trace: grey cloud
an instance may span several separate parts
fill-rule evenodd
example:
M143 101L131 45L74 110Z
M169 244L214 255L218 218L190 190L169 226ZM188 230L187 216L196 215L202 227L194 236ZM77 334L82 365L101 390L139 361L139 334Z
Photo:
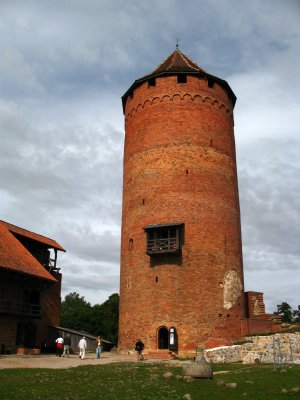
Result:
M282 138L272 138L256 140L240 147L238 164L239 170L240 201L241 205L244 264L246 290L264 291L267 311L272 312L276 310L276 305L285 300L295 308L299 302L298 292L300 257L299 239L300 235L300 208L298 198L300 183L300 165L299 161L300 143L299 138L287 139L282 134Z
M90 217L90 221L81 225L75 222L66 224L60 231L60 235L67 238L65 245L68 249L68 250L72 255L80 258L81 262L84 260L90 262L108 263L112 263L119 264L120 246L120 231L118 225L109 227L104 224L100 225L99 222L93 222L98 217L96 213L95 215Z
M113 0L91 0L81 1L55 0L50 3L18 0L8 1L3 0L0 5L1 18L0 29L5 40L1 42L0 79L1 90L0 111L0 218L54 238L66 248L67 253L60 256L63 275L63 295L75 290L95 302L118 289L119 251L121 212L123 129L123 118L120 98L135 79L151 71L175 48L176 38L180 38L180 48L208 71L227 80L238 98L235 110L235 122L242 217L246 284L249 289L265 291L268 304L278 301L274 289L278 287L279 271L297 273L300 258L297 242L299 235L299 207L296 193L299 186L299 95L298 52L300 40L299 2L265 1L190 1L183 5L175 0L145 2ZM279 292L295 303L298 291L293 281L285 279Z
M245 276L247 290L254 290L264 292L264 298L267 312L272 312L276 311L277 305L285 301L291 305L294 310L299 306L299 297L297 296L299 283L295 272L293 273L287 274L284 268L277 269L271 272L268 270L260 270L257 267L257 270L246 271Z
M100 304L106 300L112 293L118 292L119 286L119 277L116 273L115 275L107 274L107 268L99 269L98 264L93 267L88 268L96 272L93 274L86 274L83 267L77 274L72 273L68 274L64 274L63 279L63 286L62 295L63 297L69 293L75 291L84 296L86 300L92 304Z
M6 116L2 121L1 127L2 135L2 149L3 155L0 161L0 173L1 181L5 183L5 190L14 194L21 190L26 196L35 197L40 201L68 207L77 207L84 202L89 202L92 193L101 191L100 200L108 196L115 189L120 196L121 184L121 168L123 135L110 126L94 126L90 127L72 125L54 130L43 130L32 127L22 115L18 118L18 114L14 114L12 109L10 118ZM112 180L117 184L111 188ZM3 114L8 113L5 108Z

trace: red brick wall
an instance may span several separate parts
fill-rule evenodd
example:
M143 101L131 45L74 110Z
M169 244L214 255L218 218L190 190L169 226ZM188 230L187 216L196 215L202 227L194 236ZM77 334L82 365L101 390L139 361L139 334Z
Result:
M273 331L273 326L274 326L271 320L267 320L250 318L242 321L242 332L243 336L254 334L262 334L269 333Z
M177 327L179 350L193 349L200 344L206 346L212 341L227 345L241 336L241 320L244 316L243 275L240 228L240 220L233 125L232 104L223 88L216 84L208 89L207 81L188 75L186 84L178 84L175 76L156 78L156 87L148 87L147 82L136 88L132 98L128 97L125 109L125 125L126 131L124 157L120 300L119 347L132 348L137 337L141 337L149 349L157 349L157 331L160 326ZM146 225L173 221L184 223L184 240L181 259L176 263L170 262L170 257L161 258L154 264L146 253L146 235L143 230ZM224 308L224 295L225 275L229 272L235 275L240 282L240 287L229 308ZM130 239L134 240L132 250L128 249Z
M247 312L247 316L250 318L257 318L261 317L266 314L265 313L265 306L263 297L263 293L259 292L249 291L245 293L246 298Z

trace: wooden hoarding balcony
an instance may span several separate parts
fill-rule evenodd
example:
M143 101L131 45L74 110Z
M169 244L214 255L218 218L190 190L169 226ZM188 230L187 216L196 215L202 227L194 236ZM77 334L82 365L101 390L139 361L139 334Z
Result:
M5 299L0 299L0 314L4 314L19 315L31 317L36 318L40 318L41 316L41 306L38 304L32 304L20 302L17 302Z
M147 249L146 254L149 255L161 254L172 253L180 253L180 245L178 237L171 237L167 238L164 238L148 239L147 244Z

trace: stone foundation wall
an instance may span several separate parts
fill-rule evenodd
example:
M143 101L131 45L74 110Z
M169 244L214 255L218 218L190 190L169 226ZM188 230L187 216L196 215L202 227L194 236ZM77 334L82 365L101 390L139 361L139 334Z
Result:
M295 333L284 333L267 336L256 336L248 337L249 342L241 345L225 346L205 350L205 356L208 361L214 363L221 363L242 362L247 364L256 363L274 363L274 355L278 363L281 359L283 364L300 364L300 332Z

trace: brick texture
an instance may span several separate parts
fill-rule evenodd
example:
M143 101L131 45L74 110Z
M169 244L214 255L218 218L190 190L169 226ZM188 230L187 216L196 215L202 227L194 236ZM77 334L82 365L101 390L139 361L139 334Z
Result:
M156 77L155 86L149 86L146 81L134 89L133 96L126 99L125 110L125 132L120 293L119 347L132 348L136 339L140 336L149 350L156 350L158 346L157 332L160 327L176 327L178 335L178 352L193 350L199 345L206 347L229 344L241 337L241 319L245 317L244 293L239 204L233 124L233 105L225 89L215 83L211 89L206 79L190 75L187 76L187 83L177 83L177 76ZM184 237L181 257L160 256L154 260L146 254L146 235L143 229L148 224L173 222L184 222Z

